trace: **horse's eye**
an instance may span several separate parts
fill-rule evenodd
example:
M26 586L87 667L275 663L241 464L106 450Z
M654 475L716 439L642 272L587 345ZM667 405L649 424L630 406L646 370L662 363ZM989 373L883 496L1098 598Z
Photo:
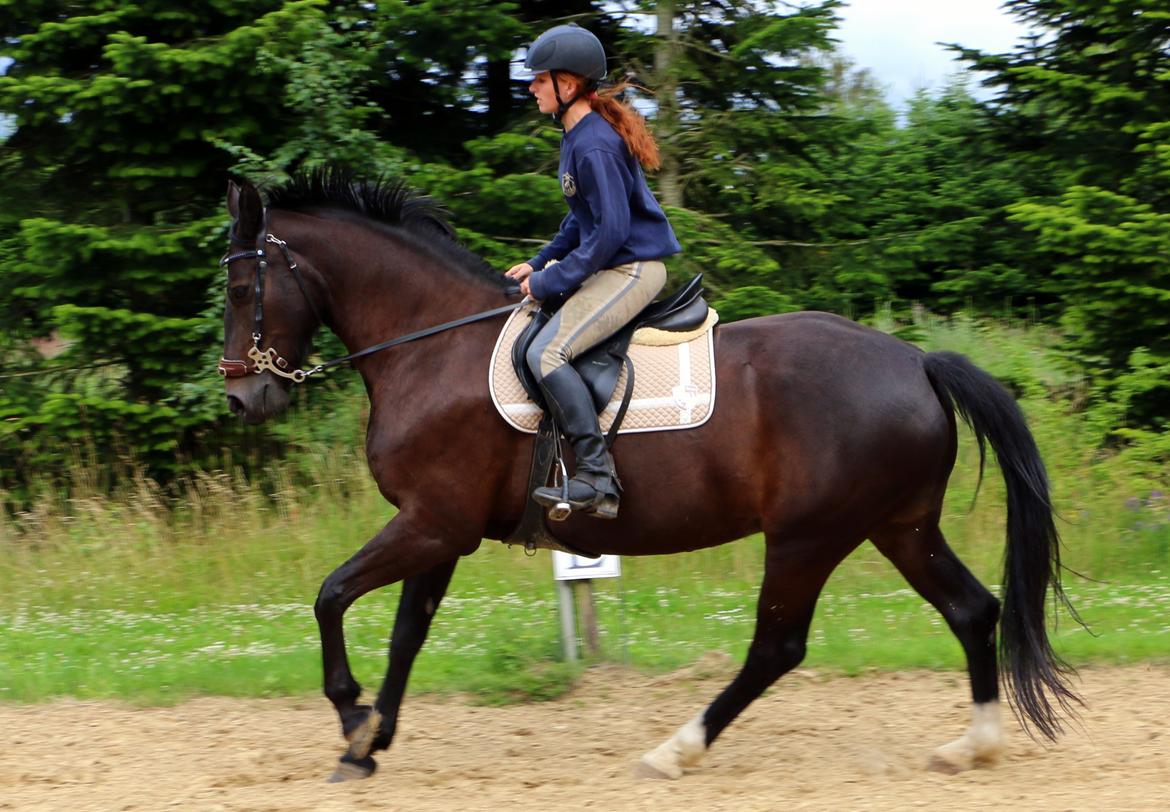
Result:
M237 302L245 300L248 296L251 288L247 285L237 285L230 288L230 294L232 299Z

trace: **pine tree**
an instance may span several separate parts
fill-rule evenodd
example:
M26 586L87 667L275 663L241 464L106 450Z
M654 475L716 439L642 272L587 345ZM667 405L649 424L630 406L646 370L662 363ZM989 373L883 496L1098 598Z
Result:
M57 333L69 343L65 352L48 362L29 356L25 362L44 373L38 397L18 397L17 386L4 386L0 406L8 418L0 468L52 462L58 443L90 442L103 456L120 441L128 442L154 467L173 465L178 451L220 416L222 393L215 374L219 272L214 262L226 242L220 201L230 165L237 159L223 146L238 143L257 153L273 152L313 114L285 92L291 69L330 32L319 0L182 6L167 2L114 3L95 0L83 3L2 3L0 29L12 61L0 82L0 111L11 116L14 130L4 146L6 161L20 180L21 198L4 223L5 272L0 279L0 302L15 317L8 341Z
M1170 403L1170 268L1165 261L1170 244L1170 12L1159 0L1015 0L1006 6L1038 33L1012 53L995 55L964 51L975 67L991 74L986 84L999 91L995 103L1002 144L1034 155L1033 168L1057 180L1057 193L1013 206L1013 218L1034 234L1052 268L1053 286L1063 297L1066 329L1082 360L1117 392L1125 392L1129 419L1139 423L1165 423ZM1153 382L1149 369L1160 369L1162 383L1130 387L1133 376Z

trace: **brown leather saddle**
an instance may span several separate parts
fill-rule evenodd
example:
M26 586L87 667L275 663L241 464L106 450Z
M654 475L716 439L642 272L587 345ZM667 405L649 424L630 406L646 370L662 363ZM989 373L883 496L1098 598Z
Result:
M634 384L634 369L627 353L635 330L645 327L671 332L687 332L703 326L710 309L703 295L701 273L672 295L650 304L615 335L573 360L573 365L590 391L597 411L601 412L611 400L623 367L627 370L626 386L621 405L606 437L607 446L612 446L628 407ZM598 557L595 553L568 547L553 537L546 523L546 515L557 520L567 519L567 513L551 516L556 509L547 511L530 497L535 488L548 485L555 469L561 485L567 480L566 469L560 449L560 433L549 414L538 385L525 360L527 351L535 337L564 302L564 298L544 302L532 314L530 322L517 338L511 353L513 367L525 391L545 412L537 431L527 492L529 496L520 524L503 542L510 544L523 544L528 551L540 548L560 550L588 557Z

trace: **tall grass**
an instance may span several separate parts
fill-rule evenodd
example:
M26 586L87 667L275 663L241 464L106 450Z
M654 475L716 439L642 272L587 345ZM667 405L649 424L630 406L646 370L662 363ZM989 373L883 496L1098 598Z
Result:
M235 470L190 478L178 500L165 498L143 475L125 479L111 495L89 467L80 465L67 491L44 490L28 511L0 519L0 699L34 701L61 694L165 702L198 693L254 695L317 691L321 669L312 605L319 582L394 515L375 489L359 451L345 444L303 452L293 464L271 466L262 487ZM1170 657L1170 512L1165 479L1119 454L1103 455L1069 399L1077 384L1048 333L1026 327L919 319L912 326L924 347L962 350L1017 389L1049 468L1069 567L1087 578L1066 574L1066 588L1097 635L1091 636L1064 617L1057 633L1058 648L1075 661ZM480 552L461 563L412 680L414 690L472 693L486 701L555 694L571 683L573 668L559 662L557 607L548 557L486 541ZM604 657L655 671L681 666L714 649L740 658L751 636L763 548L760 537L722 547L669 557L623 560L623 578L594 584ZM868 543L840 566L825 589L811 635L807 666L853 672L872 667L963 667L960 649L936 613L914 594ZM963 438L942 522L951 544L985 584L998 583L1003 550L1004 491L996 470L990 468L973 510L979 458L972 439ZM356 674L370 688L379 683L399 588L391 587L362 599L347 615L347 635Z

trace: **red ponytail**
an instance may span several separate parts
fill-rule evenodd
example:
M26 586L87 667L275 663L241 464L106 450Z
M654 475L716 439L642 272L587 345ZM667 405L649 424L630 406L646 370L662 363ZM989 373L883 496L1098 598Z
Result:
M633 85L623 81L616 85L588 92L583 95L593 111L605 118L623 140L630 152L646 170L656 170L662 165L658 147L644 117L628 103L617 100L618 96ZM582 85L586 80L571 73Z

